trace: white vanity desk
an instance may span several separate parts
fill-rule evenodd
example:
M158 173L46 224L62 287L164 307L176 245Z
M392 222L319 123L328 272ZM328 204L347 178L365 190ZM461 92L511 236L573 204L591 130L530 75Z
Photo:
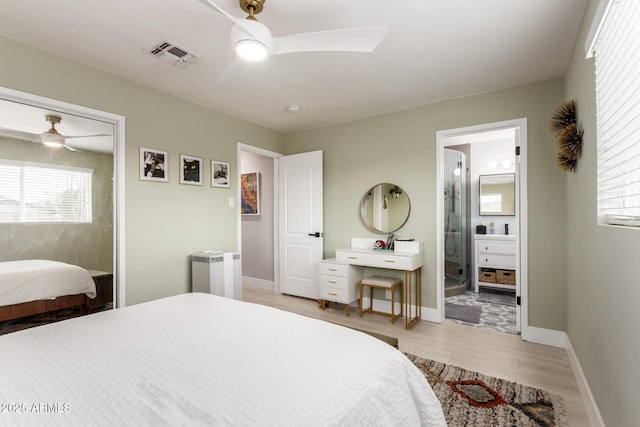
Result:
M421 269L423 265L423 243L418 241L396 241L394 245L395 251L373 249L374 244L377 239L361 238L352 238L350 249L336 249L336 262L358 266L396 270L401 270L405 272L405 278L404 283L405 325L407 329L412 328L421 317ZM415 282L412 278L415 273Z

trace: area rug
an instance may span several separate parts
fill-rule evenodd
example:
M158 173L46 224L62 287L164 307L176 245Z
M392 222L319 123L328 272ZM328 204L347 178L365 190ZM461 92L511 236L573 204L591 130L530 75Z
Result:
M477 300L479 302L485 302L487 303L513 306L517 305L516 304L515 292L495 292L482 290L478 295Z
M510 381L493 377L458 367L422 358L408 353L404 353L425 376L440 401L448 425L452 426L545 427L565 427L569 425L562 398L541 390Z
M446 302L445 305L445 318L452 319L460 320L466 322L474 324L479 324L482 311L482 307L478 306L467 305L457 304Z

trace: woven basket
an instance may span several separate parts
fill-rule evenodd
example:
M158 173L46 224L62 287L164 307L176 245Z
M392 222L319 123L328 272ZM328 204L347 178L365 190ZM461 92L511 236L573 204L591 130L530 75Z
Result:
M496 270L496 281L498 284L509 285L515 286L516 282L516 274L514 270Z
M480 275L479 279L481 282L490 283L496 283L496 273L492 271L480 271Z

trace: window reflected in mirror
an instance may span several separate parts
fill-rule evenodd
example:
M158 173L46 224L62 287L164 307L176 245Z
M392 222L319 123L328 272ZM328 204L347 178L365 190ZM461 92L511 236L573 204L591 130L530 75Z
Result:
M480 210L479 214L482 216L515 216L515 174L509 173L507 174L483 175L479 176L480 182Z

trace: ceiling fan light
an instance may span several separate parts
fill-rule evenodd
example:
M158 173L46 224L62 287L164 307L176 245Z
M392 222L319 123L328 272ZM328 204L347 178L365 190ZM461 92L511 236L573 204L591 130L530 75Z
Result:
M259 41L252 39L246 39L238 41L235 45L235 50L238 55L242 58L251 61L259 61L264 60L267 56L268 51L266 45L265 45Z
M63 146L63 143L54 141L43 141L43 144L49 147L58 148Z

